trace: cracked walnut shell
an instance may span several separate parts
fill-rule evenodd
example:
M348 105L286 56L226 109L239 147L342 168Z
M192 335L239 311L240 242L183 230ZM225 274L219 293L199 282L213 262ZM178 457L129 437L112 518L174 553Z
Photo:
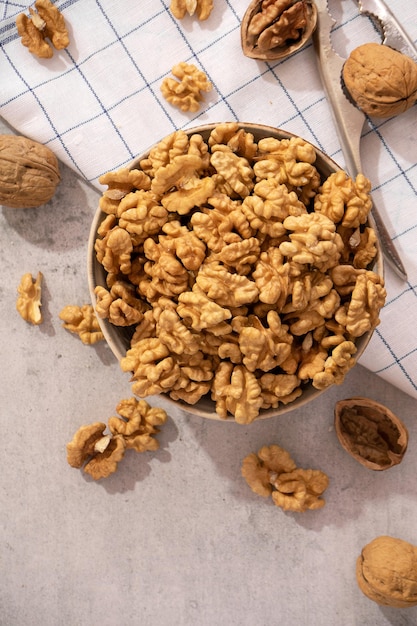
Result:
M353 50L344 64L342 74L344 85L351 99L365 114L380 118L388 118L404 112L415 104L417 97L417 63L411 58L404 54L385 45L374 43L366 43Z
M317 23L317 10L314 2L310 0L253 0L247 9L241 24L241 43L243 52L247 57L266 61L271 60L282 60L304 47L314 31Z
M335 423L336 433L343 448L360 463L371 470L384 470L401 463L407 449L408 441L408 431L399 418L386 407L376 401L362 397L354 397L354 398L338 401L335 406Z
M379 536L364 547L356 563L356 577L359 588L368 598L381 605L399 608L407 608L417 605L417 546L401 539L388 536Z

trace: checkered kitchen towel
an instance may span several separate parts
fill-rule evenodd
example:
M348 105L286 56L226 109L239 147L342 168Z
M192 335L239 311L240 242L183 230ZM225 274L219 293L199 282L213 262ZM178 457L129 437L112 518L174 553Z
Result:
M59 0L55 3L63 13L68 26L71 42L66 50L55 52L52 59L38 60L20 43L14 21L18 12L28 13L29 0L0 0L0 115L20 133L49 146L62 161L99 188L98 177L105 172L119 168L168 133L203 123L239 120L276 126L299 135L319 147L343 167L344 162L318 72L314 50L311 44L285 61L265 63L246 58L242 53L240 42L240 23L250 0L214 0L214 8L208 20L200 23L196 16L177 21L169 11L169 0ZM382 319L360 363L411 395L417 394L417 105L396 119L367 121L361 145L363 170L373 183L373 197L383 216L408 271L408 282L400 281L386 264L387 303L381 314ZM188 114L174 108L161 97L160 84L179 61L193 63L207 74L214 87L197 114ZM362 43L381 40L369 18L359 15L355 0L328 0L337 24L333 32L334 48L343 56ZM396 12L413 40L417 40L417 19L414 0L389 0L390 8Z

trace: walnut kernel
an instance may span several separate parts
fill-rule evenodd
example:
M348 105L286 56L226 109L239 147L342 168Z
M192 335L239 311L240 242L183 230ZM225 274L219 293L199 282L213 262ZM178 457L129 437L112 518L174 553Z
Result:
M16 304L16 309L24 320L33 324L38 325L42 323L43 319L41 311L41 285L43 277L42 273L39 271L35 281L31 274L27 273L22 276L18 289L18 293L19 295Z
M305 469L298 468L288 452L276 444L268 446L264 446L256 453L252 453L245 457L242 464L241 472L247 483L254 492L263 497L271 496L274 504L286 511L304 512L309 509L314 510L324 507L325 500L321 497L328 485L329 480L326 474L319 470Z
M69 38L63 15L53 3L49 0L36 0L35 5L36 11L29 7L30 17L27 17L24 13L18 15L16 19L16 26L23 45L28 48L31 53L41 58L51 58L53 55L53 50L47 39L50 40L54 48L58 50L66 48L69 44Z

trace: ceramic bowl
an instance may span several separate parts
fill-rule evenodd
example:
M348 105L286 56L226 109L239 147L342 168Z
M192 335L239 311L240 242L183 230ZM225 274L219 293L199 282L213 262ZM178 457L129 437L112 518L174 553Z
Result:
M94 246L99 226L106 216L99 207L95 214L91 227L88 246L88 276L91 299L94 307L96 302L94 290L97 285L106 287L106 273L102 265L97 261ZM99 319L99 323L105 338L115 357L120 361L125 355L130 346L130 340L133 333L133 328L115 326L106 319ZM283 414L304 406L316 398L326 390L317 390L309 383L303 387L303 393L296 399L287 405L281 404L276 409L261 410L257 419L264 419ZM200 417L214 419L222 419L216 414L214 402L207 395L193 405L180 401L174 401L169 396L164 394L164 399L170 404L187 412ZM272 137L278 139L289 139L296 136L284 130L263 125L248 123L241 123L240 127L253 134L256 142L265 137ZM336 171L342 169L331 158L315 147L317 158L315 165L323 180ZM218 124L210 124L192 128L185 131L188 135L199 133L206 141L211 132ZM372 335L372 330L356 340L357 352L355 356L356 362L364 351ZM372 270L382 277L383 273L382 255L378 244L378 253ZM133 169L139 168L140 161L148 157L151 148L133 160L129 167ZM369 225L376 227L371 216L369 216ZM224 421L234 421L234 417L231 417Z

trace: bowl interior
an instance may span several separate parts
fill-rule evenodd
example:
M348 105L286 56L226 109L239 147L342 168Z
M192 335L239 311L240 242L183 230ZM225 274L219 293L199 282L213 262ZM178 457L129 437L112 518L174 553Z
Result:
M93 306L95 307L96 299L94 292L96 286L107 287L106 280L106 272L101 264L97 261L94 246L99 226L106 215L98 208L94 216L89 234L88 249L88 279L90 295ZM126 355L126 351L130 348L130 342L133 332L132 328L115 326L106 319L98 318L101 329L112 352L119 361ZM297 399L286 405L280 405L275 409L261 410L258 419L264 419L283 414L303 406L320 395L327 390L317 390L310 383L303 387L303 392ZM164 400L173 406L200 417L221 420L216 412L214 403L207 395L193 405L188 404L182 401L174 401L168 395L164 394ZM240 127L253 134L256 142L265 137L272 137L278 139L289 139L297 136L284 130L259 124L241 123ZM341 169L333 160L315 146L317 157L315 165L324 181L331 173ZM190 128L184 132L190 135L197 133L206 141L212 131L219 123ZM356 362L365 349L372 335L372 330L356 340L357 353L355 355ZM378 275L383 276L383 266L381 250L378 241L378 252L373 269ZM133 169L138 167L141 160L147 158L151 149L151 148L134 159L129 167ZM375 228L374 220L370 214L369 219L370 225ZM228 420L220 421L235 421L231 416Z

